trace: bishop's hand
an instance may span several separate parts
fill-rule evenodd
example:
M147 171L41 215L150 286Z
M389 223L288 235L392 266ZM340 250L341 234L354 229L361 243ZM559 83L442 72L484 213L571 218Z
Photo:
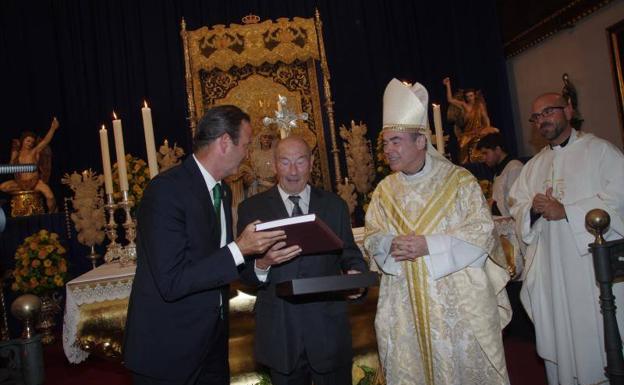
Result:
M428 246L425 237L421 235L410 234L408 235L401 235L394 238L391 243L390 252L391 256L397 261L402 261L406 260L413 261L418 258L429 254Z

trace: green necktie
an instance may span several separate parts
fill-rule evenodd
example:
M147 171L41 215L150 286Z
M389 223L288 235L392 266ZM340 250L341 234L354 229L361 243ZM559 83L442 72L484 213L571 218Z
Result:
M212 190L213 194L213 203L215 211L215 213L217 217L217 223L219 226L219 230L220 228L221 211L222 191L220 183L217 183L213 188Z

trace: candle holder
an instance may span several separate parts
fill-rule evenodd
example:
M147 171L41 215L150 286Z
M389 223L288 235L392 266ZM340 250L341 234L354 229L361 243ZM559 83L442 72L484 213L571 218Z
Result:
M134 241L136 237L136 225L131 215L131 209L134 204L133 200L129 196L128 191L124 190L122 193L122 200L118 205L123 208L125 212L125 221L123 224L125 231L125 236L129 243L123 247L120 258L120 264L123 266L136 263L136 245Z
M109 217L108 221L106 225L106 234L110 242L107 246L107 250L104 256L105 263L109 263L119 259L121 255L122 249L120 244L116 242L117 236L117 225L114 218L114 214L115 210L118 206L114 201L113 194L106 194L106 202L105 209L109 212Z
M91 249L89 254L85 257L90 260L92 264L92 268L95 269L97 264L98 259L102 258L101 257L95 250L95 245L91 245Z

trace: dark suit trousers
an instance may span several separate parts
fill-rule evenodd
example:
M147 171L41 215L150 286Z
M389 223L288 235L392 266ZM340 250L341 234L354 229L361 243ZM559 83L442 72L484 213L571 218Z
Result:
M157 379L141 375L137 373L133 373L133 385L230 385L230 378L228 358L228 324L226 319L220 319L218 327L215 332L216 336L213 347L206 355L202 363L192 375L186 381L182 380L169 380Z
M295 370L290 373L281 373L271 369L270 373L272 385L311 385L312 381L316 385L352 385L352 364L337 368L333 371L325 373L320 373L313 370L310 365L304 352L297 362Z

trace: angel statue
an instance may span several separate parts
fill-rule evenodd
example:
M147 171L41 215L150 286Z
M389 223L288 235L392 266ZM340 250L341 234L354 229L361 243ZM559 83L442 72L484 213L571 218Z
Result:
M38 170L37 172L15 174L15 179L0 183L0 191L11 194L20 191L39 191L45 198L48 212L56 212L56 202L53 193L48 184L51 168L51 150L48 146L59 126L58 120L55 116L52 120L50 128L44 137L38 143L36 134L30 131L24 132L19 139L14 139L12 144L10 164L38 164Z
M457 137L460 149L459 152L459 163L461 164L481 162L481 152L476 150L476 144L482 137L490 133L499 132L497 128L491 126L487 110L485 101L480 91L476 91L472 89L460 90L454 95L452 91L450 78L446 77L443 80L449 105L447 114L448 120L454 124L454 130Z

